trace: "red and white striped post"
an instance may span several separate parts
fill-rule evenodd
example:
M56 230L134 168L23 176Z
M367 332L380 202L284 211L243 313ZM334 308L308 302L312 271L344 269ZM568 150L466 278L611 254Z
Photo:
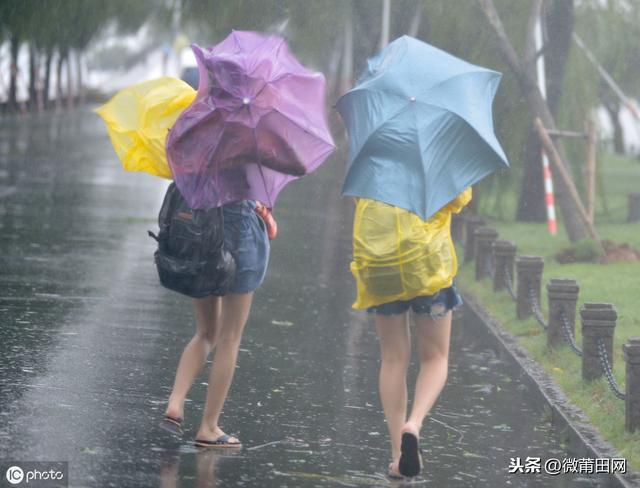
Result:
M553 185L550 165L547 155L541 147L541 156L543 168L543 172L547 218L549 232L554 236L557 232L557 226L554 201ZM543 97L546 99L546 84L544 60L544 56L540 54L537 59L536 65L538 86ZM535 35L536 52L542 53L543 41L541 19L542 16L539 14L536 22Z
M552 235L556 235L557 231L557 226L555 210L553 187L551 171L548 158L543 150L542 160L543 162L543 171L545 194L545 200L546 206L548 227L549 231Z

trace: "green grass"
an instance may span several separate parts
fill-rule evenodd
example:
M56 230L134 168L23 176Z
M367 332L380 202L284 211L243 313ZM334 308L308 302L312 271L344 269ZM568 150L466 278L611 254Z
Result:
M494 293L487 279L481 282L475 281L473 267L472 263L460 267L459 278L461 286L478 297L506 330L510 331L555 380L573 402L585 412L591 422L623 455L634 469L640 469L640 432L631 434L624 432L624 402L615 397L604 379L588 383L581 380L581 359L566 347L551 352L547 347L544 332L533 318L521 321L515 318L515 303L506 292ZM569 247L570 243L560 222L558 235L554 237L547 232L546 224L519 223L485 215L490 225L499 232L499 238L516 242L519 256L524 254L542 256L544 261L542 311L547 316L547 303L544 285L552 278L574 278L580 285L578 308L585 302L608 302L614 304L618 314L614 343L614 374L619 385L625 387L624 361L621 346L631 337L640 336L640 304L637 299L640 288L640 262L625 262L606 264L573 263L564 265L556 262L554 256L559 250ZM627 194L640 188L640 162L607 154L602 160L600 197L596 204L596 227L600 237L620 243L625 242L640 250L640 223L627 224ZM578 315L576 342L581 345L580 323ZM602 201L603 193L606 197L606 208Z

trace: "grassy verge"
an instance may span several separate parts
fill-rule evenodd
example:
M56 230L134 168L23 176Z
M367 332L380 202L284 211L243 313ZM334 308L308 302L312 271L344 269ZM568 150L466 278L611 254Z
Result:
M581 380L581 359L566 347L553 351L547 350L544 332L534 319L519 321L515 316L515 304L507 292L493 293L489 279L479 282L475 281L472 264L460 267L459 278L462 287L479 297L491 312L519 341L556 381L574 403L584 411L593 425L620 451L634 469L640 469L640 432L631 434L624 432L624 402L614 397L605 379L588 383ZM517 243L519 256L525 254L543 256L544 261L542 312L547 316L546 292L543 287L552 278L574 278L580 284L579 307L586 302L612 302L619 313L614 342L614 374L619 385L625 387L624 363L622 347L629 337L640 336L640 304L637 297L640 287L640 262L622 262L603 265L582 263L558 264L553 257L559 250L571 246L560 224L558 236L549 236L545 224L518 223L485 215L491 226L498 230L500 239L506 239ZM640 223L625 224L627 194L640 188L640 162L613 156L607 156L603 159L602 178L607 204L596 205L596 226L601 238L614 240L619 243L626 242L640 250ZM581 344L580 325L578 316L576 343Z

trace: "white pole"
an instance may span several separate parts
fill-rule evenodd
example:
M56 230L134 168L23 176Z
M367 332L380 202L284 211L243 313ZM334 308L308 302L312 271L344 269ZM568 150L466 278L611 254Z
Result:
M416 7L412 21L408 33L412 37L417 37L420 26L422 20L423 8L423 4L421 1Z
M344 93L350 89L353 81L353 31L351 5L348 3L345 15L345 25L343 50L340 94Z
M382 25L380 41L380 49L383 49L388 44L389 40L390 18L390 0L383 0Z

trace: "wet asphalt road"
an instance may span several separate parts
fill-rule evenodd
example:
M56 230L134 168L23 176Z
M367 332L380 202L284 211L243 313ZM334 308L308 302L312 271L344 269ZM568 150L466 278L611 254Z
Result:
M349 273L351 202L338 196L344 164L336 157L314 174L290 185L281 195L275 214L281 234L273 244L268 278L257 292L242 347L237 372L220 424L241 438L246 447L242 452L223 454L196 450L191 444L205 400L206 372L196 382L186 406L186 436L181 442L158 428L180 352L195 330L189 300L159 286L152 258L155 242L146 235L147 229L157 229L155 221L166 183L150 176L122 172L100 120L87 110L72 114L2 119L0 129L0 461L69 461L70 486L158 487L253 486L259 487L388 486L385 474L389 459L386 430L377 393L378 352L374 329L366 314L350 310L355 288ZM567 457L550 432L544 410L531 404L527 390L496 352L483 345L463 320L455 320L453 331L449 382L423 430L425 475L412 483L419 486L501 487L600 486L568 475L560 477L508 474L509 457Z

